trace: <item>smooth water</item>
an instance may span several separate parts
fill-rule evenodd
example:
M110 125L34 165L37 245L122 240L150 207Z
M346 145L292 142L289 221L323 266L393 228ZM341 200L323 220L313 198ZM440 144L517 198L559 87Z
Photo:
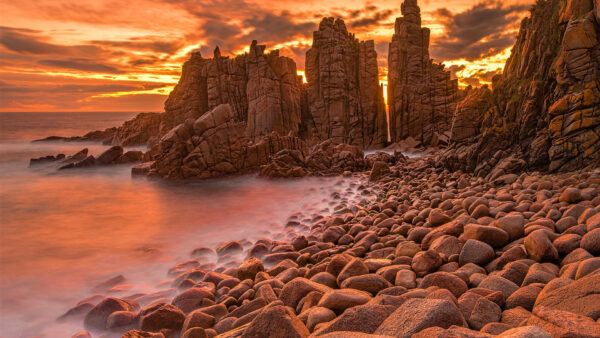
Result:
M130 177L130 165L57 171L53 164L28 168L30 158L63 153L70 155L87 146L94 156L108 148L96 143L53 142L33 143L29 141L52 135L67 136L83 135L87 131L115 126L136 114L129 113L0 113L0 337L67 337L82 329L82 322L57 323L55 319L82 299L93 294L91 289L100 282L120 274L128 281L115 296L159 290L169 268L175 263L189 260L190 251L199 246L215 247L223 241L244 239L252 241L262 237L277 238L291 215L299 212L309 218L320 212L328 212L333 206L332 192L349 191L352 180L337 178L310 178L298 180L268 180L253 176L194 182L168 182Z

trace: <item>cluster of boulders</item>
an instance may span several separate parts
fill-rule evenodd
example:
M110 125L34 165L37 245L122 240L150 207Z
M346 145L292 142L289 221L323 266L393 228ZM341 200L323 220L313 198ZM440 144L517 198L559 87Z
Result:
M378 154L372 157L373 171L354 175L364 198L354 204L339 203L331 216L315 216L309 228L292 219L287 228L288 235L278 240L262 239L253 244L243 240L224 243L215 249L201 248L192 251L193 260L176 265L169 272L172 288L149 294L140 294L119 299L98 297L84 301L79 313L87 330L131 337L256 337L514 337L598 337L600 330L600 171L575 172L567 175L509 174L490 180L431 166L428 159L391 160L390 155ZM74 337L89 337L89 333L83 332Z
M136 150L130 150L125 153L123 147L119 146L112 146L97 157L89 154L89 150L85 148L69 157L64 154L50 155L38 158L34 158L30 159L30 167L51 163L59 163L58 171L59 170L97 166L102 166L120 164L128 164L140 162L143 160L144 154L142 151Z

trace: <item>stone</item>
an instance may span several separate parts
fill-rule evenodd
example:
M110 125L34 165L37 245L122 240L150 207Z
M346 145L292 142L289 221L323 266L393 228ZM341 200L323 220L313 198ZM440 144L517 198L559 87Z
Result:
M434 227L442 225L451 221L451 218L448 216L442 211L438 209L433 209L430 213L428 217L428 218L430 225Z
M340 313L349 308L367 303L371 298L367 292L361 291L353 289L341 289L337 290L332 290L324 294L320 300L318 306L327 308L332 310L336 312L336 313Z
M470 327L476 330L480 330L487 324L493 322L498 322L501 317L502 309L495 303L483 297L477 300L469 318L468 323Z
M344 266L344 267L340 272L337 278L338 285L342 284L344 280L351 277L363 275L369 273L369 269L360 258L354 258Z
M331 310L327 308L317 306L310 309L308 315L306 323L307 328L312 332L317 324L328 322L336 318L336 314Z
M141 311L139 315L140 321L140 329L143 331L158 332L163 329L170 329L175 331L179 331L182 329L186 316L180 309L172 305L163 303L160 303L146 308Z
M380 275L376 274L367 274L363 275L350 277L344 280L341 285L342 288L348 288L360 290L368 292L372 294L376 294L380 291L387 288L392 287L391 283L384 278Z
M411 270L399 270L396 275L395 278L395 285L397 286L401 286L406 288L409 289L415 288L417 286L416 281L416 273Z
M264 271L264 267L262 262L259 258L251 257L238 266L237 273L239 280L249 279L253 280L258 272Z
M550 283L544 288L536 300L534 307L534 311L539 307L543 307L556 310L567 311L597 320L600 316L600 274L597 273L588 275L585 277L554 289L545 290L551 286Z
M216 321L215 317L203 311L203 309L199 309L191 312L187 315L183 324L182 331L183 333L189 329L196 327L200 327L206 329L213 327Z
M459 260L459 264L462 266L466 264L471 263L476 264L480 266L484 266L488 263L495 258L495 253L493 248L488 244L484 242L472 239L468 239L463 246L460 253Z
M373 182L377 181L384 176L390 173L390 169L388 164L384 162L380 161L376 161L373 165L369 178L370 181Z
M108 331L113 332L124 332L136 328L138 323L137 318L137 313L130 311L116 311L111 314L107 319L106 327Z
M420 283L420 288L426 289L432 286L436 286L450 291L457 298L467 291L468 288L466 283L460 278L453 274L446 272L437 272L426 275Z
M475 224L469 224L464 227L464 232L462 236L465 240L474 239L488 244L493 247L501 247L507 244L510 238L508 234L502 229L490 226L486 226Z
M600 256L600 228L596 228L588 232L581 238L580 247L584 249L594 256Z
M346 331L366 333L370 334L374 332L389 315L392 311L388 306L372 304L363 304L365 305L356 306L348 309L332 321L320 327L314 333L315 336L320 336L327 333L339 331Z
M410 257L414 257L415 254L421 251L421 247L416 243L411 241L403 241L398 244L396 248L395 256L397 257L406 256Z
M551 338L552 336L542 328L535 326L523 326L521 327L514 328L503 332L496 337L500 338Z
M491 275L482 280L478 287L487 289L495 291L501 291L505 299L506 299L516 291L519 289L518 285L511 281L502 277L498 276Z
M195 327L187 330L182 333L181 338L207 338L209 337L205 329L199 327Z
M510 295L506 300L506 309L521 307L529 311L532 311L535 302L542 289L534 285L529 285L519 289Z
M419 276L423 276L438 269L442 264L442 260L438 254L438 253L432 250L418 252L413 258L412 263L412 268L415 273Z
M576 203L582 200L580 189L569 187L564 190L560 196L559 201L563 202L572 203Z
M183 311L184 313L188 313L202 306L204 300L207 299L214 300L214 296L211 292L206 289L202 288L191 288L179 294L173 299L172 304Z
M311 334L304 324L294 313L290 308L282 305L274 305L266 308L259 313L245 330L241 336L242 338L253 337L288 337L292 338L297 337L307 337Z
M524 244L528 254L531 258L539 262L550 261L554 261L558 259L558 252L546 234L546 230L535 230L526 237L525 236Z
M398 337L409 337L427 328L436 326L446 329L453 325L464 326L465 322L462 315L454 303L446 300L430 299L421 299L415 298L407 301L391 314L377 329L374 333L377 334Z
M554 337L596 337L600 336L600 324L591 319L591 318L566 311L555 310L542 307L538 307L533 311L533 315L527 320L527 325L537 326L540 327L549 333Z
M301 277L298 277L285 284L280 293L279 297L283 304L290 307L295 308L300 300L310 292L315 291L324 294L331 290L330 288L326 286L309 280Z
M123 147L119 146L113 146L101 154L95 161L97 165L107 165L116 163L117 159L119 159L123 154Z
M84 317L84 327L89 330L98 330L102 331L106 330L107 320L112 313L119 311L135 311L137 308L137 304L132 304L116 298L109 297L104 299L91 309Z

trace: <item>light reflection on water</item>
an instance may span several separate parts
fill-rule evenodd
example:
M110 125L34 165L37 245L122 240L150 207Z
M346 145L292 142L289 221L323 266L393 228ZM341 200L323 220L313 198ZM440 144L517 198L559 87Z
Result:
M99 154L107 147L96 144L62 143L30 143L15 137L1 140L0 149L0 337L26 337L37 335L48 337L67 337L82 328L81 322L58 324L53 320L85 297L93 294L90 289L99 282L120 274L124 275L132 287L120 295L154 291L159 283L166 279L166 272L174 263L189 260L189 251L200 246L214 247L222 241L237 239L255 240L261 237L271 237L282 230L289 216L299 211L309 218L320 210L331 206L330 194L348 187L350 181L337 178L290 180L266 180L251 176L199 182L167 182L131 178L129 165L56 172L52 165L27 168L29 158L58 153L72 154L86 146L94 156Z

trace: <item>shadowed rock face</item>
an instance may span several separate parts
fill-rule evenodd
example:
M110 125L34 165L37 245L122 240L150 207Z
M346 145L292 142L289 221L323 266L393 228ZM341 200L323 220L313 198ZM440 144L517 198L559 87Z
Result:
M444 70L444 65L433 63L429 55L429 49L430 29L421 27L421 19L420 10L416 0L405 0L401 7L403 17L396 19L395 32L389 47L388 65L389 69L388 82L388 97L391 141L395 142L410 137L418 140L425 144L429 144L433 137L434 133L440 134L450 130L453 114L459 97L458 84L457 80L451 80L450 72Z
M282 134L297 133L299 128L301 113L301 82L296 73L296 65L292 59L279 56L277 49L265 55L265 46L259 45L254 41L250 47L249 53L230 58L221 56L219 49L215 50L213 59L205 59L198 53L193 53L191 58L184 64L181 79L165 103L165 115L161 128L161 135L168 133L171 129L191 118L195 119L222 104L228 104L234 116L235 121L247 124L246 134L252 142L274 131Z
M271 156L283 149L299 150L303 152L305 148L304 142L297 138L288 136L280 136L275 132L260 138L255 142L251 142L246 133L247 123L237 121L235 113L228 104L222 104L195 120L190 119L174 128L161 138L155 157L155 171L159 176L172 179L181 178L203 178L218 177L244 173L254 170L258 170L261 165L266 164Z
M342 19L324 18L319 26L319 30L314 32L312 48L306 53L307 96L309 112L303 120L304 133L303 137L311 144L330 139L337 143L344 143L371 148L383 146L387 140L387 131L383 93L379 84L377 58L373 41L360 41L349 33Z
M474 143L459 145L448 151L442 158L450 168L474 171L481 176L503 174L493 169L509 155L523 162L527 167L553 171L566 171L600 165L600 47L598 35L600 25L596 15L599 4L591 0L547 0L538 2L532 8L530 17L523 20L517 40L502 75L493 78L493 91L487 100L478 103L480 113L484 115ZM480 100L482 92L474 91L460 104ZM458 109L455 118L465 114Z

